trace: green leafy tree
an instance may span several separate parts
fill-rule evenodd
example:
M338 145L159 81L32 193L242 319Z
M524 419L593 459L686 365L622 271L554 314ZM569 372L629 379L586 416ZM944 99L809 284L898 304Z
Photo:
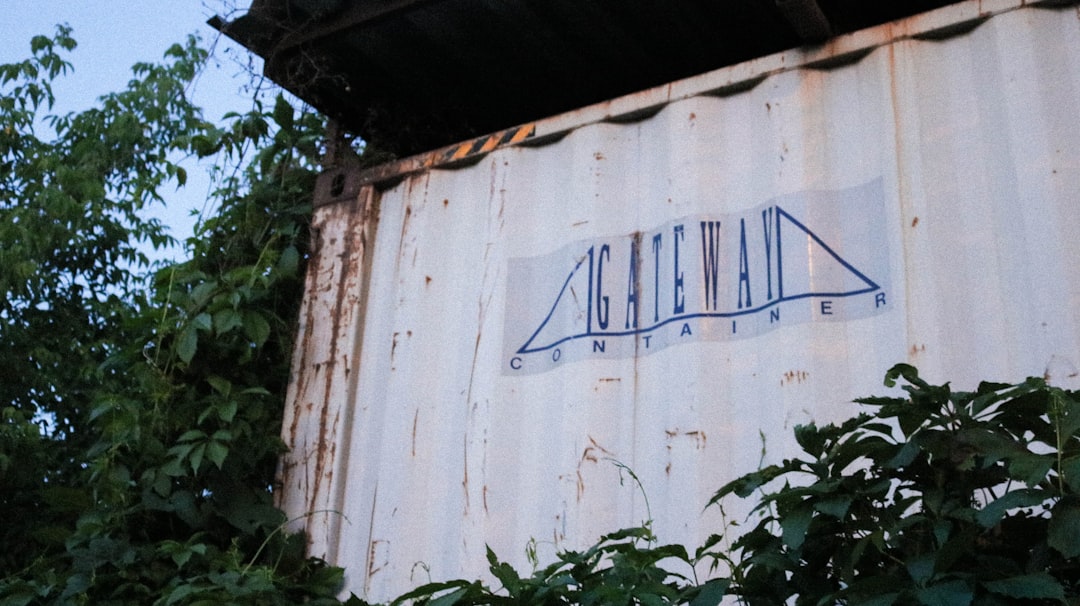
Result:
M127 90L102 97L94 109L64 116L47 116L54 101L50 84L71 68L64 55L76 46L68 28L59 28L54 38L34 37L28 61L0 67L0 276L6 296L0 307L0 542L0 602L7 604L265 604L334 603L342 572L303 555L304 539L282 532L283 515L272 504L274 468L283 447L278 436L307 249L310 200L324 122L312 113L298 113L281 97L271 108L228 117L225 127L207 122L183 93L207 56L194 39L169 49L162 65L136 64ZM203 221L195 238L187 242L188 260L152 270L142 250L170 242L162 225L143 216L146 205L161 201L164 187L183 186L187 175L174 158L211 155L220 168L216 215Z
M27 547L0 553L0 564L5 570L27 564L26 558L62 549L65 528L92 499L92 492L79 481L88 462L86 455L96 438L90 430L90 417L96 395L117 377L103 365L121 343L133 338L124 318L144 306L140 280L131 270L147 264L140 244L163 245L168 239L162 226L139 213L167 183L184 181L183 169L168 160L183 135L204 127L195 108L186 102L182 89L205 54L192 44L170 48L165 65L137 64L129 90L103 97L95 110L61 116L45 116L54 103L51 82L71 68L62 54L76 47L68 29L61 27L53 38L38 36L31 41L32 57L20 63L0 66L0 242L0 284L5 296L0 302L0 402L5 440L0 445L0 517L8 522L1 531L5 544ZM38 129L53 133L49 139L37 135Z

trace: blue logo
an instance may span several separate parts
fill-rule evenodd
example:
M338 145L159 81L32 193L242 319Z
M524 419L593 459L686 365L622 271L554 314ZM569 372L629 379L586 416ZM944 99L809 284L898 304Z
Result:
M881 179L846 190L802 192L777 198L741 213L685 216L649 231L570 244L553 253L539 257L512 259L509 264L504 373L531 374L587 358L622 358L646 355L683 343L751 338L788 325L819 321L840 321L866 318L889 309L887 248Z

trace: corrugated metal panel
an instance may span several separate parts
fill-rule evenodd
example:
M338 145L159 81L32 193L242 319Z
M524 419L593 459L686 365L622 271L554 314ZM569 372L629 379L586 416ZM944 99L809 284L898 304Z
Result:
M1015 0L963 4L842 38L821 49L772 56L528 126L526 140L470 155L454 147L368 172L360 200L319 207L314 220L320 243L312 264L285 438L294 450L284 459L282 504L309 533L312 553L346 566L349 590L382 600L430 578L477 577L486 570L485 543L524 569L526 543L535 539L541 555L591 544L602 533L652 518L660 540L695 545L724 527L718 510L701 511L714 489L737 475L797 453L790 432L797 423L837 421L856 412L851 398L882 392L881 375L896 361L914 362L929 379L971 388L980 379L1013 380L1040 374L1075 389L1080 368L1080 124L1080 21L1076 9L1035 9ZM710 303L709 254L719 269L719 303ZM437 168L446 159L457 159L456 169ZM618 465L634 470L640 489ZM638 121L604 121L621 113Z

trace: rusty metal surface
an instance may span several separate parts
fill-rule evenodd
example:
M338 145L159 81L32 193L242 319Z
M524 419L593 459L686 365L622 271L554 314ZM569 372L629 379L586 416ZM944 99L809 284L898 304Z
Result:
M981 379L1016 380L1035 374L1076 389L1080 370L1080 121L1080 16L1075 8L1035 8L1019 0L973 1L836 39L821 49L782 53L531 124L519 140L447 148L363 173L360 199L317 208L318 251L313 261L285 432L292 450L282 462L282 504L309 534L311 553L347 567L347 590L382 601L430 579L483 576L486 544L525 571L530 541L543 559L559 549L588 546L605 532L651 519L661 541L697 545L745 511L701 509L717 487L737 475L797 453L790 432L797 423L837 421L854 413L853 397L882 393L881 376L895 362L914 362L928 379L971 389ZM715 226L720 285L706 270Z

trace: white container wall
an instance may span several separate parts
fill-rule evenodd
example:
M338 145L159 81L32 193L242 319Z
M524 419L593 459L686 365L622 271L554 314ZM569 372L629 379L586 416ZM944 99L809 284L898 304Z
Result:
M972 1L840 38L818 48L774 55L543 121L477 143L409 159L365 173L359 197L315 209L317 236L286 418L281 503L309 535L311 554L347 567L347 591L382 601L431 580L485 575L485 546L527 571L526 546L534 540L540 557L594 543L602 534L651 519L660 541L696 546L725 527L718 509L702 509L717 488L738 475L798 453L791 435L796 424L835 422L857 413L854 397L883 393L882 376L896 362L912 362L927 379L972 389L982 379L1009 381L1044 375L1059 386L1080 387L1080 18L1077 8L1037 7L1021 0Z

